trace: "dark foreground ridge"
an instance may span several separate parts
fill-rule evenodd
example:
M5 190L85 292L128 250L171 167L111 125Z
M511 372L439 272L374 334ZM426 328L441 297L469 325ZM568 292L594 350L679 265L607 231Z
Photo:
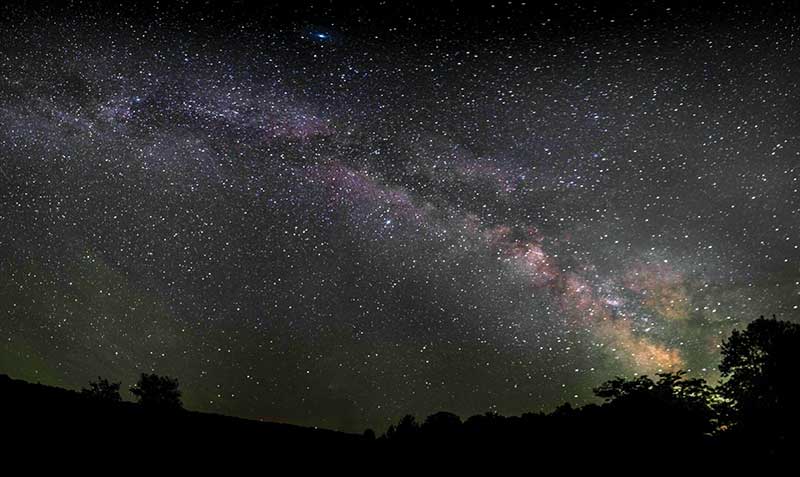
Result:
M800 389L796 372L800 354L800 324L761 318L750 323L744 331L734 331L722 346L719 369L724 380L715 387L682 371L606 381L593 391L604 402L576 408L566 403L550 413L529 413L508 417L489 413L465 419L448 412L437 412L420 423L411 415L405 416L377 439L370 429L361 435L182 410L177 380L146 373L132 390L140 402L123 402L118 395L119 384L101 379L79 393L51 386L33 384L0 375L0 412L5 436L13 436L15 442L41 449L74 446L87 452L102 450L120 452L151 450L177 456L188 450L196 456L208 452L217 457L238 453L237 458L248 461L267 452L272 460L290 459L304 465L315 456L336 455L338 459L429 458L446 461L473 449L468 460L487 461L502 455L516 458L531 455L551 464L560 459L618 459L646 461L675 458L705 461L786 458L792 456L800 442Z
M18 380L3 374L0 378L0 417L5 435L14 435L17 444L29 443L39 449L73 446L88 449L100 448L106 450L212 449L216 452L245 452L254 447L277 449L306 448L352 448L363 440L362 436L329 430L303 427L288 424L256 421L229 416L178 409L157 409L126 401L115 402L98 400L76 391Z

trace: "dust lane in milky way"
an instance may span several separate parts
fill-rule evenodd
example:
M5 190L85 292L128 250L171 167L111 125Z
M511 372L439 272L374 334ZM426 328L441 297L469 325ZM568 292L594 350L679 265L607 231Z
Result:
M579 7L511 5L466 11L448 6L444 23L411 6L358 8L343 21L330 6L235 16L229 11L160 10L114 14L102 8L28 10L13 4L4 6L0 43L0 268L0 373L76 388L99 375L130 384L142 370L178 376L189 408L354 431L384 427L406 412L422 416L444 409L466 416L491 410L511 415L591 400L591 388L614 376L682 369L714 381L720 344L730 330L764 313L797 320L800 301L798 52L796 16L780 14L780 3L755 11L734 4L720 12L629 6L606 12Z

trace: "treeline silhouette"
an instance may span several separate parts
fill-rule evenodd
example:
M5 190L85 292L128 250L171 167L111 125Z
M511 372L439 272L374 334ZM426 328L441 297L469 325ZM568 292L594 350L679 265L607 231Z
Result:
M658 373L655 378L641 376L631 379L617 377L594 388L595 395L604 401L600 404L589 404L576 408L567 402L550 413L527 413L520 416L506 417L492 413L473 416L462 422L458 415L440 411L419 422L411 415L404 416L378 439L388 446L406 450L426 449L446 443L459 448L527 449L540 455L552 458L577 456L605 458L613 455L646 459L735 457L788 457L800 447L800 374L800 324L761 317L740 331L736 329L721 347L720 384L712 387L704 379L688 377L685 371Z
M598 385L594 392L603 402L575 408L567 402L550 413L531 413L508 417L489 412L463 419L449 412L438 412L418 422L415 417L407 414L378 438L370 428L360 435L249 420L183 410L178 380L153 374L142 374L131 390L139 403L124 402L120 395L121 384L100 377L80 392L18 381L0 374L3 429L36 438L39 445L63 443L65 439L75 439L88 445L121 448L210 448L239 452L256 450L324 449L345 455L366 457L419 456L446 458L459 451L532 453L546 460L582 457L668 460L672 458L721 458L745 455L753 457L789 456L799 443L800 401L797 370L800 363L800 324L761 317L740 331L734 331L721 346L721 383L715 386L680 371L627 379L619 377ZM472 453L471 459L483 454Z

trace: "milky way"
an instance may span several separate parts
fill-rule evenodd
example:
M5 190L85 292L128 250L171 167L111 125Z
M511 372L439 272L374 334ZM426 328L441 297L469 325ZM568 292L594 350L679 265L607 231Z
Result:
M800 302L800 21L779 4L752 11L732 4L709 12L631 5L613 10L515 4L457 9L394 5L362 10L328 4L270 11L236 4L228 9L102 7L93 4L34 10L7 4L0 37L0 373L77 389L99 375L130 385L143 370L178 377L191 409L354 431L384 427L406 412L422 416L444 409L466 416L491 410L508 414L551 409L561 402L589 403L593 387L612 377L681 369L715 381L719 345L731 330L765 313L796 321Z

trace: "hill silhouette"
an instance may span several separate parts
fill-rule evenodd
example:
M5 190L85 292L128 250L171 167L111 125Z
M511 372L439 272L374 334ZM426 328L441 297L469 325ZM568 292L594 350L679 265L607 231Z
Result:
M287 424L257 421L216 414L177 409L161 409L132 402L99 399L91 395L48 385L30 383L0 374L0 420L4 434L14 436L17 444L31 443L37 449L59 448L73 446L87 450L126 454L134 451L173 452L208 449L217 454L245 454L254 450L269 449L273 452L285 449L324 449L342 451L356 448L360 442L365 440L363 436L330 430L310 428Z

